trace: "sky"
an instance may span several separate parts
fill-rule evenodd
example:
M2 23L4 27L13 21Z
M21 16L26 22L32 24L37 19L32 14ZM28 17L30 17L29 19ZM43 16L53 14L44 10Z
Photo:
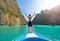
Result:
M17 0L18 5L23 16L26 18L25 13L28 15L30 14L33 15L33 13L40 13L42 9L43 10L48 9L49 10L54 7L60 4L60 0Z

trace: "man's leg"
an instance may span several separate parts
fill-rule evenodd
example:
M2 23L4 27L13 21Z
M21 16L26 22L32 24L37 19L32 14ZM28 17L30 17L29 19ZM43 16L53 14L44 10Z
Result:
M32 32L32 27L28 27L28 33Z

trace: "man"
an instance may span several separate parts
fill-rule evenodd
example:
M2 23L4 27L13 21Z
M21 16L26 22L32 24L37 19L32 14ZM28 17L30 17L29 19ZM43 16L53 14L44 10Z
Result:
M29 13L29 16L26 15L26 12L25 14L27 17L29 21L28 24L28 33L32 32L32 19L35 14L35 12L32 17Z

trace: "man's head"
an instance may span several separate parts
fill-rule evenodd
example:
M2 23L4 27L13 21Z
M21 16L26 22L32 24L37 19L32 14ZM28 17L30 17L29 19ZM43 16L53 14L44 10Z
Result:
M31 16L31 14L28 15Z

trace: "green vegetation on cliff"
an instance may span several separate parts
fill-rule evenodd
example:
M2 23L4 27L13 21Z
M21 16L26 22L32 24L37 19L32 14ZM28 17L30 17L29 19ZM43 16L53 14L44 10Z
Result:
M0 25L16 25L25 24L26 22L20 11L20 9L18 7L16 0L0 0Z

